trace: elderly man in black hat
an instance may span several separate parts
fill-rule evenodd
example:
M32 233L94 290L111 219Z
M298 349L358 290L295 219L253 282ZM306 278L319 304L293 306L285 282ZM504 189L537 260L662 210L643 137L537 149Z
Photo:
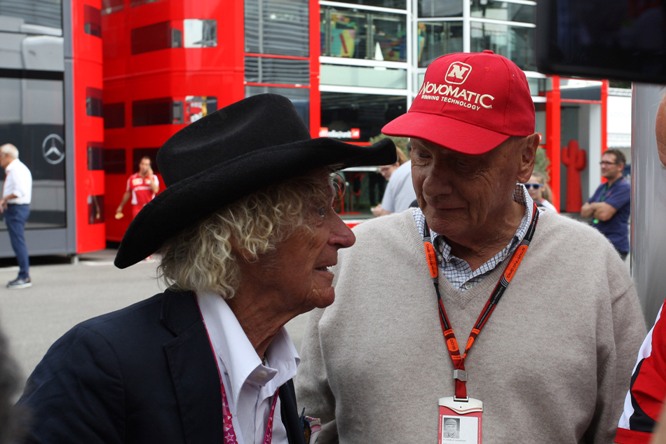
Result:
M296 372L299 357L283 326L293 317L317 307L325 307L335 300L330 267L336 264L338 249L351 246L356 238L332 209L334 194L329 173L341 167L394 163L396 151L391 141L364 148L324 138L312 139L290 101L282 96L267 94L244 99L200 120L174 135L159 151L157 161L168 187L141 211L130 225L114 261L122 269L157 251L163 257L158 270L169 287L165 292L119 311L88 320L73 328L54 344L29 379L20 403L32 411L28 442L70 443L304 443L291 380Z

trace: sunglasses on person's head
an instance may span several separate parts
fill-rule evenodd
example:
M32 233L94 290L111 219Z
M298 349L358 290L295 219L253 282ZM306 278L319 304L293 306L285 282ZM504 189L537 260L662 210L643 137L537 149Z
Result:
M535 183L524 183L525 187L529 190L529 189L533 189L538 190L542 185L543 184Z

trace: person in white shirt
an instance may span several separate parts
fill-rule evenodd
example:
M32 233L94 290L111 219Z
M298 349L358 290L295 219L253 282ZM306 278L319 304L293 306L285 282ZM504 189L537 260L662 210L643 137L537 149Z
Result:
M391 178L396 171L405 163L408 161L407 155L400 148L396 148L397 160L396 162L390 165L379 166L379 172L388 184L391 184ZM380 202L377 206L371 207L371 211L374 216L379 216L389 214L392 212L384 209ZM395 187L395 184L391 186L387 185L382 196L382 201L388 198L387 193L395 194L395 192L390 189Z
M381 216L401 212L412 206L416 199L416 195L412 181L412 165L411 160L407 160L399 165L391 174L383 196L381 204L371 209L374 216Z
M162 257L158 270L168 287L166 291L114 313L106 314L78 325L56 342L29 378L19 404L30 411L27 442L80 444L98 442L187 443L304 444L305 440L292 381L300 359L283 325L299 314L334 303L331 267L337 263L338 250L352 245L356 237L333 210L335 193L331 172L348 167L387 164L395 161L395 145L388 139L370 147L361 147L326 138L313 139L289 98L265 93L230 105L195 122L170 138L158 152L157 163L167 187L139 212L122 239L114 264L122 269L156 252Z
M4 213L4 217L9 235L12 248L16 256L19 267L18 277L7 284L7 288L13 289L29 288L32 284L29 271L29 256L24 234L25 226L29 216L32 190L32 176L28 167L19 160L19 151L13 144L5 144L0 147L0 165L5 171L5 178L2 196L0 200L0 212Z

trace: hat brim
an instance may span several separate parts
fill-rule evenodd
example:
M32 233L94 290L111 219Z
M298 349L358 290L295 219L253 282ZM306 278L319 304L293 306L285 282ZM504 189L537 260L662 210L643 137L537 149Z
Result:
M259 150L204 170L199 173L172 184L159 194L139 212L128 228L121 242L114 262L117 267L122 269L137 263L158 250L166 240L211 214L218 209L265 187L306 173L320 167L333 166L340 168L389 164L395 162L396 154L393 142L389 139L384 139L369 147L361 147L326 138L318 138Z
M422 139L460 153L475 155L483 154L492 150L508 139L510 135L500 133L448 117L421 112L409 111L385 125L382 129L382 133L389 135Z

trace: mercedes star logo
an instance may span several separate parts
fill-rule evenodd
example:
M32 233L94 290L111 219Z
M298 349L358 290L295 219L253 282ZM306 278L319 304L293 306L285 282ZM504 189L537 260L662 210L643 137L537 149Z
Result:
M56 134L49 134L44 140L42 144L42 153L44 158L49 164L56 165L62 162L65 156L64 142L63 138Z

